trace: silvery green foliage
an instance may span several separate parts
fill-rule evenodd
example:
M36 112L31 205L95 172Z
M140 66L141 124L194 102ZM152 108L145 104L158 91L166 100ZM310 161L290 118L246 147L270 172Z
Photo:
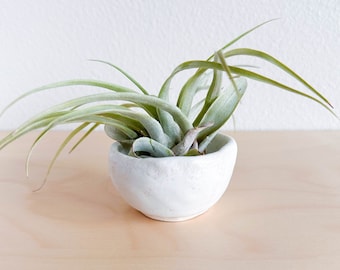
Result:
M73 147L71 151L91 133L98 125L104 125L107 135L120 143L128 154L137 158L194 155L203 155L208 144L233 114L244 94L247 87L247 79L259 81L304 97L314 101L333 113L332 107L325 97L292 70L274 57L262 51L248 48L229 49L234 43L263 24L251 29L230 42L206 60L187 61L177 66L165 81L157 96L152 95L127 73L120 68L106 61L92 60L108 65L122 74L135 85L135 89L129 88L109 82L90 80L70 80L46 85L32 90L19 97L6 107L0 116L10 107L29 95L48 90L56 90L61 87L72 86L87 86L107 90L102 93L79 97L54 106L44 111L22 124L14 131L0 141L0 149L27 133L34 130L43 130L32 145L32 149L48 131L57 126L72 123L79 123L78 127L71 132L60 146L49 167L49 172L59 154L71 140L81 131L85 131L79 140ZM235 58L239 56L256 57L275 66L304 86L307 92L296 89L253 71L251 66L244 65L240 66L228 64L230 58ZM172 79L179 73L186 70L193 70L192 74L178 91L178 99L174 102L169 99Z

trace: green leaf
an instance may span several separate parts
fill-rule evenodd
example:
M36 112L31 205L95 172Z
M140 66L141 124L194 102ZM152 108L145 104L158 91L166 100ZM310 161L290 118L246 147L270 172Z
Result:
M202 89L201 87L203 83L206 79L206 74L200 74L199 76L193 77L185 84L180 92L178 101L177 106L181 111L184 115L188 116L190 112L190 108L192 105L193 99L195 95L198 91ZM171 147L176 143L180 141L183 135L183 131L178 128L178 125L172 116L160 109L158 113L160 122L164 130L169 136L171 138L173 138ZM170 84L170 80L168 80L168 84L166 84L164 89L160 94L159 97L168 100L168 90L165 90Z
M243 33L228 43L219 50L224 50L232 45L242 38L250 33L266 24L276 20L278 20L278 18L276 18L264 22L258 25ZM215 55L211 55L207 60L211 60L214 56Z
M195 123L194 121L198 116L202 109L205 103L206 99L204 98L203 98L197 102L193 105L190 111L188 118L193 122L193 126L198 126L198 123Z
M168 148L154 140L150 138L144 137L142 137L137 139L133 142L132 149L133 155L137 157L163 157L174 156L174 153Z
M163 84L158 95L160 98L168 100L169 93L171 80L172 80L175 75L180 72L186 70L198 68L205 68L207 69L212 67L210 66L209 65L210 61L199 60L201 61L190 61L184 62L177 66ZM189 80L194 80L200 76L206 70L201 70L195 74L193 79L190 78Z
M183 156L197 156L202 155L202 153L198 151L200 150L196 149L191 149Z
M311 85L295 72L284 64L272 56L266 53L261 51L248 48L239 48L224 53L224 57L238 56L242 55L253 56L269 62L287 73L291 76L293 77L300 82L315 94L330 106L332 107L332 106L329 101L314 88Z
M145 128L150 136L152 138L156 140L165 145L169 142L167 137L164 133L158 121L157 121L148 115L124 109L124 110L116 106L108 105L94 105L96 106L71 111L66 114L59 117L53 120L49 125L51 127L68 123L75 122L98 122L102 124L112 125L118 128L132 139L137 137L137 133L129 129L123 124L121 124L113 119L97 114L104 114L108 113L113 114L124 114L124 115L135 119L141 123Z
M160 123L164 132L168 135L169 140L168 143L168 147L171 147L176 143L181 140L183 133L177 122L176 122L172 116L172 115L167 112L162 110L158 110L159 120Z
M61 123L61 124L74 123L79 123L86 122L98 124L103 125L109 125L113 126L118 129L131 139L138 137L138 135L136 131L128 127L123 123L120 121L115 120L113 117L108 117L101 115L92 115L84 116L80 115L77 117L71 117L68 119L63 119ZM57 118L56 121L58 123L51 123L51 126L55 126L59 124Z
M109 62L101 60L91 59L89 60L92 61L106 64L114 68L124 75L127 78L141 90L144 94L148 95L148 93L146 89L142 87L142 85L135 80L135 79L122 69L119 67Z
M202 69L202 72L198 72L189 79L185 84L181 90L178 98L177 105L185 115L189 115L192 105L195 96L200 89L201 91L201 86L205 84L208 79L208 77L206 73Z
M238 86L237 86L233 77L231 73L230 69L225 60L221 51L218 51L217 54L217 56L222 67L225 72L226 72L236 94L239 94L238 90Z
M206 98L206 102L207 104L211 104L213 100L219 96L221 90L222 82L222 72L219 70L213 70L213 79L208 91ZM215 58L214 61L217 62L218 60L219 59L217 54L215 54Z
M260 82L275 86L276 87L304 97L318 103L330 112L335 116L337 116L335 114L329 106L318 99L303 92L276 81L267 77L251 71L244 69L238 67L230 66L230 69L233 74L236 74L240 76L246 77L253 80L260 81Z
M159 108L158 111L158 118L162 126L164 131L168 134L169 138L172 138L171 143L169 147L173 146L173 144L178 142L181 138L183 134L184 133L192 127L192 125L190 124L191 127L183 129L183 127L178 122L178 118L177 118L172 115L170 117L169 113ZM176 73L175 71L165 82L164 82L158 96L161 100L162 99L166 101L169 101L169 91L170 83L173 77ZM188 114L188 112L179 105L177 104L176 108L179 108L181 112L186 118L186 120L190 123L187 118ZM189 86L187 85L188 86L184 86L184 89ZM187 98L187 101L189 101L189 98ZM198 88L194 90L197 91ZM182 93L183 92L183 88L181 92ZM180 129L176 127L178 127L179 125ZM180 71L179 69L178 72Z
M46 116L46 117L39 119L35 119L35 121L31 122L32 121L28 121L10 133L2 139L0 141L0 150L4 148L5 146L14 141L20 137L31 131L43 128L47 125L54 119L59 116L64 114L64 112L56 112L58 113L54 113L47 115Z
M80 138L74 146L70 149L69 153L72 153L86 138L101 124L97 123L94 123L90 129Z
M207 68L202 65L203 66L197 66L195 65L199 62L209 62L214 58L214 54L213 54L205 61L188 61L181 64L177 66L171 74L165 81L161 88L159 95L159 97L167 99L171 80L175 75L176 74L181 71L194 68L199 68L199 69L194 76L199 76L199 74L204 72L206 70L201 70ZM278 19L271 19L256 26L245 32L234 39L221 48L220 50L224 50L235 43L242 38L258 28L272 21L273 21Z
M216 132L218 130L226 123L233 113L242 97L245 91L247 86L247 81L243 78L239 78L234 80L237 87L237 92L234 88L234 85L230 85L218 98L216 98L212 105L208 109L200 123L200 125L204 125L208 123L214 123L213 126L202 131L199 135L198 140L200 144L204 138L212 133Z
M209 108L213 101L219 96L221 88L222 82L222 73L220 70L214 69L213 72L213 78L207 94L204 101L204 104L201 110L198 114L194 122L193 123L194 126L197 126L206 112ZM217 62L218 58L215 54L215 62Z
M72 131L62 143L59 147L57 151L53 157L48 167L47 172L42 184L41 183L40 187L33 191L38 191L42 189L45 185L47 181L49 175L57 159L63 150L73 137L86 127L88 124L89 123L84 123ZM47 129L43 131L38 137L31 148L31 152L37 143L42 137L44 135L48 132L49 129ZM27 169L28 167L28 162L27 164ZM26 161L29 162L29 161L30 160Z
M328 104L326 104L318 99L303 92L293 88L286 85L264 76L259 74L239 67L233 66L228 66L231 73L251 79L266 83L285 90L302 96L318 103L324 107L334 115L336 116ZM224 71L224 69L220 63L206 61L196 60L194 61L190 61L183 63L177 67L168 80L178 72L188 69L194 68L219 70Z
M114 119L118 121L123 125L133 130L137 133L142 136L148 136L148 134L143 125L138 121L134 118L127 116L120 112L121 113L106 113L101 115L103 116Z
M203 126L197 127L189 130L185 135L182 141L180 142L171 149L176 156L181 156L186 154L190 149L196 140L198 136L199 133L203 130L213 125L212 123L208 123Z
M150 137L165 145L169 145L169 138L163 131L162 127L158 121L146 114L134 112L124 107L115 105L98 105L80 110L65 112L60 112L58 111L70 108L78 108L85 104L96 103L102 101L109 101L118 100L136 102L150 106L154 108L159 108L169 112L180 126L184 133L192 127L191 123L187 119L176 106L170 104L159 98L152 96L143 95L135 93L102 93L74 99L56 106L37 116L20 126L17 131L10 134L0 141L0 148L2 148L9 143L26 133L35 129L43 127L52 127L75 121L79 121L88 122L93 120L93 114L103 114L108 113L124 115L128 117L133 118L140 122L146 129ZM55 113L55 109L58 113Z
M201 153L205 153L207 148L211 142L215 137L218 133L218 130L216 130L216 131L209 134L203 138L202 137L202 141L199 144L198 151Z
M50 84L39 87L25 93L14 100L1 111L0 116L0 117L11 107L19 101L26 97L31 95L42 91L49 90L62 87L73 86L92 86L101 88L117 92L126 92L135 93L135 91L131 89L121 86L100 81L92 80L70 80L68 81L64 81Z
M105 125L104 130L107 136L119 142L124 141L129 141L133 139L131 138L123 132L118 128L112 125Z

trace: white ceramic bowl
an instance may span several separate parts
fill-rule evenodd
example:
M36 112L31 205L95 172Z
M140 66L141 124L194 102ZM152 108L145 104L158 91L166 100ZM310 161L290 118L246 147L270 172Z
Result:
M118 143L114 143L111 148L109 157L111 178L114 185L117 190L126 201L133 207L152 219L167 221L180 221L189 219L197 216L205 212L218 201L225 191L229 183L235 164L237 153L237 146L235 141L230 137L220 134L218 134L208 147L208 154L201 156L173 157L155 158L135 158L122 153L122 148Z

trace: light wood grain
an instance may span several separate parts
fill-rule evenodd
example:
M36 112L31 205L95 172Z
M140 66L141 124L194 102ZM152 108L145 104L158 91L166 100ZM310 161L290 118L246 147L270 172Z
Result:
M219 203L205 214L190 221L178 223L167 223L150 220L126 205L112 187L107 171L107 153L111 141L101 132L95 133L71 155L63 154L56 164L44 189L38 192L31 191L42 182L49 160L58 143L67 133L61 132L51 133L38 147L33 155L29 179L25 178L24 163L27 149L35 134L29 135L0 152L0 269L187 269L340 269L340 132L243 132L231 133L238 141L239 155L231 185Z

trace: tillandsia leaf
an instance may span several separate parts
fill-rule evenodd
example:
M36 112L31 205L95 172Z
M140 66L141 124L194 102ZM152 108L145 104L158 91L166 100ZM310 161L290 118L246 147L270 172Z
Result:
M128 141L132 140L132 139L119 129L111 125L105 125L104 128L104 130L108 137L112 138L112 139L117 141L119 142L124 141Z
M184 130L180 125L177 120L173 115L169 117L169 113L161 109L158 109L158 117L161 124L166 133L169 135L169 138L175 138L170 143L175 143L179 141L183 133L187 132L188 129ZM180 94L186 90L193 89L193 91L185 91L192 97L187 96L186 99L188 107L182 106L177 104L176 108L179 108L182 114L187 117L189 113L191 104L194 96L197 91L201 89L201 85L196 85L198 87L195 87L195 83L196 78L192 78L191 83L187 83L183 88ZM165 100L165 101L169 101L169 89L172 78L179 72L181 71L181 67L178 67L177 72L175 68L175 71L168 78L162 86L158 97ZM181 130L176 127L179 126Z
M81 143L101 124L97 123L94 123L91 128L89 128L86 132L77 142L70 150L69 153L72 153L80 144Z
M129 117L134 118L142 124L145 128L150 136L161 143L166 144L168 140L161 127L159 123L154 119L148 115L128 110L123 110L118 108L111 105L97 105L92 107L88 107L72 111L55 119L49 123L48 127L53 127L59 125L75 122L98 122L102 124L114 125L133 139L137 137L136 132L128 128L122 123L116 121L110 117L105 117L99 114L123 114Z
M80 122L84 122L69 135L75 135L85 128L92 122L96 123L95 124L92 129L89 130L84 136L81 140L85 139L94 129L94 128L98 126L98 124L109 124L115 127L125 134L128 134L125 136L129 137L130 135L130 139L133 139L137 137L137 135L134 131L129 129L125 126L114 120L115 119L108 118L101 116L92 115L88 117L86 117L87 122L81 118L80 119L74 118L70 121ZM28 169L28 164L33 150L38 143L42 138L44 136L54 127L53 122L58 120L58 118L51 122L50 122L35 140L30 149L26 164L26 168ZM62 123L66 123L68 122L64 122ZM73 150L75 147L71 149ZM27 174L28 176L28 172L27 170ZM73 113L74 115L74 110Z
M210 69L215 70L219 70L217 69L223 70L219 64L217 63L206 61L187 61L177 66L171 74L166 80L160 90L159 97L166 98L169 96L169 89L170 83L173 77L178 73L185 70L192 69L199 69L187 82L181 91L178 98L177 105L185 115L189 115L190 109L192 106L193 97L200 88L200 87L197 88L193 87L200 77L204 75L205 77L205 72Z
M68 120L65 124L70 123L75 123L88 122L103 125L109 125L113 126L118 129L131 139L134 139L138 137L138 133L134 130L128 127L121 122L114 119L114 118L98 115L91 115L93 116L89 116L79 117Z
M162 127L158 121L148 115L142 114L143 113L131 112L127 112L129 113L124 112L124 114L128 116L133 117L142 124L151 138L155 140L164 145L168 145L169 143L169 138L166 133L165 134L162 128Z
M272 21L277 20L275 19L271 19L273 20L269 20L256 26L242 34L230 42L220 49L220 50L224 50L228 47L237 42L237 41L245 36L251 32L264 25ZM195 73L193 77L195 77L199 76L203 73L204 73L206 69L204 68L199 68L197 72ZM170 80L172 79L168 80L167 80L161 92L167 92L169 88ZM215 54L211 56L206 60L208 61L212 60L213 57L216 57L216 54ZM209 101L209 96L207 96L207 100ZM179 104L182 102L181 100L177 103ZM190 78L188 82L192 79ZM213 87L213 83L214 83L213 81L212 85ZM213 71L216 72L216 70ZM185 98L182 99L185 100ZM181 98L181 95L180 96Z
M55 105L44 111L38 114L34 117L29 120L34 122L37 118L38 119L42 118L49 114L57 112L61 112L64 113L72 111L82 107L82 106L87 105L94 103L102 104L102 102L112 101L117 99L112 99L112 97L113 93L101 93L99 94L94 94L86 96L84 96L72 99L62 103ZM127 110L129 109L125 106L112 104L112 109L116 108L119 109L123 110Z
M172 138L171 142L169 146L171 147L172 146L180 140L184 132L188 131L187 130L183 130L183 128L178 128L179 124L177 123L177 119L173 119L175 118L167 112L161 109L158 109L158 118L166 134L168 134L169 138ZM169 101L169 91L170 83L173 77L174 76L170 76L165 82L162 86L162 87L158 96L160 98L166 101ZM177 105L180 109L183 114L183 115L187 116L188 112L184 109ZM194 91L197 91L198 87L197 89Z
M210 61L214 56L215 55L211 55L206 61L188 61L181 64L176 67L170 75L165 81L161 88L159 95L162 98L168 100L169 94L170 84L173 77L178 73L185 70L189 69L198 68L197 72L187 81L187 84L190 85L199 78L203 74L204 74L207 69L213 69L214 71L217 70L210 66L206 66L205 63L210 62ZM221 50L223 50L228 47L249 33L260 27L265 24L268 23L274 20L270 20L268 21L258 25L244 33L230 42L228 44L221 48ZM185 106L180 104L182 104L186 101L186 97L184 97L183 88L178 98L177 106L181 107ZM184 91L186 88L185 86ZM183 111L186 112L186 110Z
M169 113L174 119L181 129L181 130L185 132L191 128L192 128L192 124L188 120L186 116L180 111L180 109L168 102L158 97L133 93L104 93L100 94L88 96L84 99L79 98L81 104L87 104L92 102L105 101L111 101L115 100L126 101L132 102L139 105L140 104L149 106L156 109L163 110ZM77 104L77 99L73 104Z
M163 144L168 145L169 140L167 135L163 132L162 128L158 122L154 119L148 115L131 111L125 108L120 110L115 109L114 105L107 105L103 107L104 105L87 108L80 110L72 111L55 118L51 118L45 119L44 116L40 116L44 125L38 124L37 125L36 120L29 122L24 126L19 128L19 132L11 134L0 141L0 147L3 147L9 143L22 135L27 132L37 128L45 127L49 129L57 125L61 125L67 123L73 122L80 121L86 122L93 121L93 114L116 113L120 113L127 116L134 118L142 124L148 132L149 136L153 138ZM182 123L187 126L183 127L190 129L191 125L185 117L181 115L181 113L178 108L173 109L170 105L162 101L165 106L162 106L166 109L168 109L171 111L175 111L180 118L183 119ZM155 106L154 102L159 102L159 99L154 97L150 97L152 100L152 105ZM90 101L97 102L98 99L93 100L87 98L88 103ZM135 99L137 98L130 95L126 97L129 98ZM143 102L149 103L149 99L148 99ZM73 107L77 105L71 102ZM102 124L109 124L107 121ZM148 96L140 95L139 96L146 97ZM113 98L117 100L117 97Z
M31 158L33 152L35 148L41 140L48 132L50 129L49 127L48 129L44 129L36 138L32 144L28 153L26 160L26 175L28 178L29 174L29 165ZM87 127L90 124L88 123L83 123L75 129L74 130L71 134L75 134Z
M91 115L86 117L86 119L80 118L84 116L78 113L78 119L74 117L73 118L65 119L62 123L60 120L68 114L74 111L62 111L64 112L48 113L46 115L42 114L39 118L35 117L31 120L28 121L22 125L16 130L12 132L0 141L0 149L1 149L13 141L22 136L30 131L48 127L51 128L57 125L57 120L59 124L66 124L72 122L72 121L77 122L94 122L98 121L102 124L118 125L120 123L109 117ZM131 130L123 124L121 124L120 127L131 136L135 136L137 134ZM98 117L95 120L94 117Z
M222 51L229 47L235 43L239 40L255 30L263 26L264 25L276 20L278 20L278 18L274 18L274 19L269 20L257 25L249 30L248 30L237 37L222 47L220 50L222 50ZM214 55L212 55L207 59L208 61L214 58Z
M74 106L71 110L67 111L62 110L61 111L59 106L55 111L51 109L37 115L37 116L33 117L22 124L14 131L1 140L0 141L0 150L11 142L31 131L46 127L47 126L58 118L65 115L74 110ZM114 105L112 105L113 109Z
M197 156L202 155L202 152L198 152L200 151L197 149L191 149L183 156Z
M162 86L159 95L159 97L167 97L169 94L169 85L173 77L178 73L187 70L194 69L198 69L197 72L188 80L194 80L200 76L205 72L208 70L224 70L221 65L222 64L214 62L203 60L191 60L193 61L188 61L184 62L177 66L166 80ZM180 100L185 98L180 95L179 99L177 103L178 104L179 104L185 101Z
M160 98L153 96L140 95L138 96L132 94L126 93L116 93L117 99L133 102L140 104L143 104L151 106L158 109L158 110L162 110L168 112L179 126L183 132L185 132L191 128L192 128L192 124L188 121L187 117L180 111L180 109L168 102L167 102Z
M119 67L109 62L101 60L93 59L88 59L91 61L102 63L106 64L114 68L124 75L127 78L145 94L147 95L149 94L147 90L131 76L129 74Z
M241 96L239 95L238 86L236 84L232 74L231 73L230 69L226 62L222 53L222 51L218 51L216 54L224 70L227 74L230 81L236 94L238 94L240 99Z
M163 84L161 88L158 96L163 99L168 99L169 95L170 85L171 81L176 74L182 71L192 69L202 68L202 69L196 72L193 79L190 78L189 80L194 80L200 76L208 69L213 69L210 65L210 67L205 66L206 63L210 63L212 62L201 60L199 61L190 61L184 62L177 66ZM184 98L179 98L177 103L178 105L181 100L179 100Z
M183 133L193 127L185 115L175 106L157 97L153 96L144 95L136 93L115 93L111 92L109 93L104 93L91 95L74 99L56 106L47 111L47 113L64 109L78 107L84 105L88 105L91 103L103 102L116 101L116 100L134 102L137 104L140 104L163 110L169 112L176 122L180 127ZM124 107L121 107L122 112L120 114L125 115L132 117L132 118L136 116L142 119L137 120L140 121L140 123L143 118L144 125L153 122L153 126L159 124L156 120L149 116L141 113L134 115L132 111ZM114 105L111 105L113 112L114 110ZM106 112L110 112L109 107ZM163 135L161 134L160 136L164 136L164 132ZM166 140L160 140L163 142ZM158 128L159 132L161 130Z
M304 97L318 103L325 108L335 116L337 117L335 113L332 111L332 107L327 103L324 103L323 101L316 98L303 92L276 81L260 74L244 69L237 67L233 66L229 66L230 69L233 74L236 74L240 76L247 77L247 78L271 85Z
M112 114L108 113L101 116L103 116L114 119L118 121L123 125L133 130L142 136L148 136L148 134L146 130L142 124L134 118L129 117L125 115L122 113L114 113Z
M28 122L16 129L0 140L0 150L4 148L7 145L24 135L31 131L43 128L50 123L50 121L58 116L63 115L62 111L57 113L51 114L50 116L46 116L46 118L39 119L32 122Z
M231 73L240 76L255 80L272 85L277 87L288 91L305 97L318 103L324 107L334 115L336 116L329 105L318 99L303 92L293 88L286 85L264 76L254 72L238 67L232 66L228 66ZM197 68L206 69L215 69L225 71L220 63L205 61L194 60L196 61L190 61L183 63L177 67L171 76L173 76L178 72L187 69Z
M156 108L147 105L132 103L123 103L125 104L120 104L120 106L124 106L123 107L132 109L134 108L138 109L138 108L142 109L152 117L156 119L158 119L158 113Z
M176 156L181 156L186 154L190 149L196 140L200 132L205 129L212 126L214 124L210 123L206 123L205 125L191 129L186 133L182 141L180 142L171 149Z
M181 129L177 123L173 118L168 112L162 110L158 110L159 120L160 123L164 132L168 135L169 140L168 142L168 146L171 147L176 143L181 140L183 133Z
M219 70L213 70L213 77L212 82L209 88L206 98L206 102L207 104L211 104L219 95L221 91L222 81L222 72ZM214 61L217 62L218 62L219 58L216 52L215 55Z
M62 143L58 149L52 160L49 165L46 175L42 184L39 188L34 191L40 190L46 183L47 179L54 164L61 152L73 137L88 126L91 122L85 122L72 131L66 139ZM105 117L97 116L90 117L90 121L97 121L100 123L95 123L81 138L72 148L70 151L71 152L94 130L99 124L103 124L107 123L108 124L113 125L118 129L119 128L124 131L128 130L126 127L117 123L112 119L105 119ZM42 138L44 136L52 129L53 125L48 125L39 135L35 140L31 147L27 158L26 165L26 172L28 177L29 171L29 162L33 151L36 146Z
M134 90L121 86L105 82L93 80L84 80L78 79L80 80L71 80L54 83L42 86L34 89L25 93L14 100L8 105L0 112L0 117L11 107L19 101L26 97L36 93L57 88L71 86L92 86L116 92L125 92L136 93Z
M80 122L82 121L95 122L95 127L101 124L115 125L122 130L132 138L137 137L136 133L134 129L143 135L148 134L143 131L144 127L136 122L136 121L126 117L120 115L110 114L108 116L104 115L87 115L83 120L82 116L78 118L72 119L72 121L61 123L59 124L66 124L70 122ZM0 149L1 149L11 142L29 132L36 129L45 128L58 119L59 117L64 116L73 110L55 113L41 114L39 118L35 117L31 120L29 120L19 128L8 135L0 141Z
M207 147L208 147L211 142L215 137L218 133L218 131L215 131L208 135L199 143L198 152L202 153L206 152Z
M194 122L194 120L195 120L202 109L205 103L205 98L202 99L193 105L191 109L188 117L190 120L190 121ZM195 126L197 126L197 124L195 123L192 124Z
M213 103L209 108L205 114L200 124L201 125L208 123L214 123L214 125L204 130L200 133L198 138L198 142L201 143L204 138L212 133L213 133L220 129L228 120L231 116L238 105L247 87L247 83L246 79L242 78L235 79L235 83L237 87L236 92L233 85L231 85L222 93L220 95Z
M152 138L157 141L165 145L169 145L169 140L167 135L163 132L162 128L158 122L152 118L144 114L133 112L124 112L124 114L129 115L127 116L133 117L137 120L143 125L146 130L147 136ZM120 123L119 125L110 123L110 121L106 121L108 122L101 122L101 124L110 125L124 133L129 139L126 140L131 140L135 139L140 136L141 133L140 130L132 130L128 128L127 127L124 123ZM78 119L74 119L73 121L80 121L91 120L95 121L97 117L91 116L93 117L86 117Z
M299 75L290 68L272 56L266 53L261 51L248 48L238 48L224 53L224 57L241 56L239 55L253 56L261 59L271 63L274 65L287 73L305 86L330 106L332 107L332 106L328 100Z
M205 72L194 74L185 84L181 90L178 98L177 105L185 115L189 115L192 105L194 98L198 91L202 89L201 86L207 84L205 83L209 80L208 76Z
M150 138L144 137L142 137L137 139L133 142L131 151L133 152L130 154L136 157L165 157L174 156L174 154L170 149L154 140Z
M38 188L34 190L35 192L41 190L45 185L47 181L49 175L57 159L61 153L62 151L71 140L74 136L84 129L88 124L89 123L84 123L82 124L71 132L61 144L53 157L48 167L46 175L42 183ZM41 137L37 139L35 143L37 143L41 138L48 130L44 130L46 131L42 132ZM34 146L33 144L32 149L33 151ZM28 169L28 164L27 167Z
M221 88L222 82L222 72L219 70L214 69L213 72L213 78L210 87L206 96L204 104L201 110L193 123L194 126L197 126L208 109L214 100L219 96ZM219 60L215 52L215 57L214 59L216 63Z

